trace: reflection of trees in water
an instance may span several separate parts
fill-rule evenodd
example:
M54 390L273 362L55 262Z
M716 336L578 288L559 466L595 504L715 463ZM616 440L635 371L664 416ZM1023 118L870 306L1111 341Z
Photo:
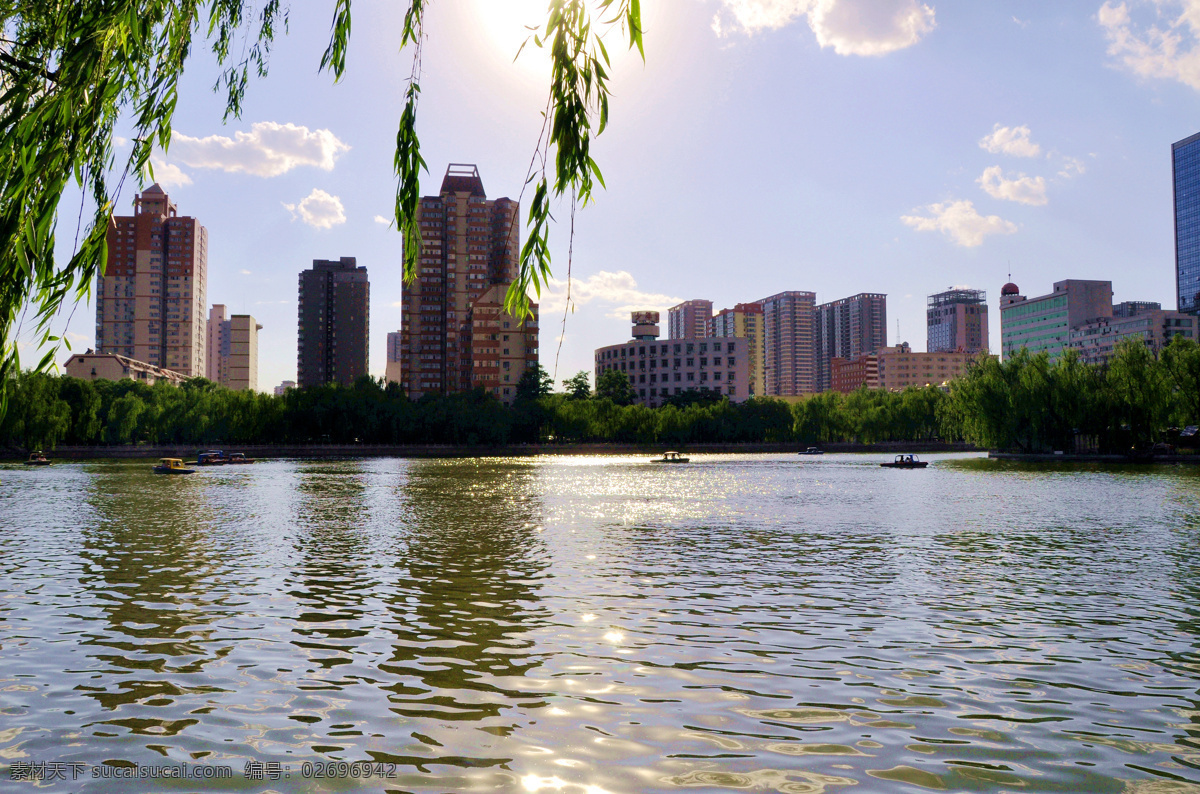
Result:
M1200 493L1195 476L1181 481L1178 488L1173 491L1171 501L1175 503L1173 512L1178 522L1172 532L1174 542L1165 552L1171 561L1171 578L1175 583L1174 600L1182 611L1175 623L1181 636L1191 637L1190 649L1184 651L1178 650L1168 652L1169 662L1166 666L1177 674L1189 678L1195 683L1200 677L1200 659L1200 563L1196 556L1196 550L1200 545ZM1181 719L1173 742L1182 749L1172 759L1193 770L1200 770L1200 690L1196 690L1191 698L1186 698L1189 707L1177 711Z
M364 619L365 600L377 583L364 574L370 555L369 543L362 530L371 522L365 501L366 487L361 460L335 463L302 463L297 472L299 479L296 513L290 521L296 528L295 547L299 557L288 580L288 593L298 604L294 645L302 649L311 661L327 670L350 663L355 641L369 633L370 624Z
M225 567L214 550L207 528L212 519L200 482L184 477L164 477L151 474L148 466L103 468L91 479L87 499L95 511L97 523L83 528L81 588L107 618L108 630L89 630L80 644L107 649L87 654L111 665L99 687L85 682L76 687L108 710L135 703L147 706L172 706L175 698L191 694L218 691L215 687L186 685L184 676L200 673L207 664L228 655L233 646L214 644L209 624L221 615L223 595L214 591L212 579ZM137 732L171 736L197 719L162 721L150 716L106 721ZM130 677L121 679L121 671L127 671Z
M535 642L522 636L545 621L549 612L537 606L540 578L549 564L535 524L541 517L529 464L431 461L413 465L405 489L410 510L407 555L396 563L408 573L408 587L398 587L388 598L388 607L395 619L386 627L396 635L392 657L378 666L401 680L387 687L395 714L441 720L480 720L501 715L506 709L539 703L543 695L506 686L504 678L524 676L542 661L530 652Z

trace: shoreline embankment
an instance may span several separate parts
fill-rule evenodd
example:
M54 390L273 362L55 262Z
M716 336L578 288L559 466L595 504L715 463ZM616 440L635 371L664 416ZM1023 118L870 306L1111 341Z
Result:
M692 454L757 453L796 453L814 445L795 442L763 443L632 444L608 443L490 445L382 445L360 444L327 445L307 444L261 445L216 444L206 447L183 445L62 446L45 452L53 460L157 459L163 457L194 459L198 450L213 449L241 452L252 458L328 459L382 457L413 458L447 458L646 454L658 455L670 447ZM818 446L827 453L856 452L888 454L905 453L984 452L970 444L931 442L884 442L875 444L833 443ZM0 449L0 460L22 460L28 455L22 450Z

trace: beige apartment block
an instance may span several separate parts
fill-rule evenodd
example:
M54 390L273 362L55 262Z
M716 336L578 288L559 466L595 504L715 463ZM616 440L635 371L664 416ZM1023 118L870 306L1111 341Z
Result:
M966 374L968 365L979 354L943 351L929 353L913 352L907 342L884 348L876 354L878 362L878 383L880 388L890 391L898 391L910 387L941 386Z
M725 396L732 402L741 402L749 398L747 339L734 337L690 339L659 341L658 312L633 312L633 333L630 341L597 349L595 355L594 383L598 383L602 372L616 370L626 374L640 404L655 407L663 404L667 398L693 390Z
M521 321L504 311L504 304L507 288L506 284L494 284L473 302L470 313L471 339L470 357L472 368L470 379L473 388L482 387L506 403L511 403L516 395L516 385L525 371L538 364L538 336L536 304L532 307L534 314L532 319Z
M235 314L230 317L230 346L227 387L236 390L257 391L258 357L258 333L262 328L251 315Z
M96 297L96 341L99 352L115 354L194 377L205 375L207 338L204 312L207 277L207 230L192 217L178 216L176 207L158 184L153 185L136 198L134 216L113 216L107 232L108 260L105 273L98 278Z
M712 332L710 336L725 338L741 338L746 340L748 367L748 393L750 397L762 396L766 394L766 387L763 357L765 331L762 306L757 303L738 303L731 309L724 309L712 318L711 323Z
M816 391L817 379L817 327L815 293L804 291L787 291L756 301L763 309L764 340L762 356L765 384L764 396L796 396Z
M229 324L226 314L226 306L221 304L213 304L209 312L206 331L207 342L206 349L206 378L215 383L225 383L228 379L228 359L230 347Z
M65 373L70 377L86 380L109 380L114 381L127 378L152 385L161 380L177 387L188 379L174 371L161 368L117 354L95 353L90 350L86 353L73 355L64 365Z
M258 333L262 328L251 315L234 315L225 319L225 305L215 304L210 311L207 330L207 363L208 379L231 389L257 391L258 351Z
M537 363L537 309L528 319L502 318L496 312L517 272L520 244L519 203L508 198L488 199L476 165L451 163L448 167L438 195L421 197L416 216L421 237L417 279L404 287L400 350L393 368L407 395L415 399L427 394L449 394L483 386L507 403L516 398L515 386L526 368ZM480 341L473 338L477 330L485 335Z

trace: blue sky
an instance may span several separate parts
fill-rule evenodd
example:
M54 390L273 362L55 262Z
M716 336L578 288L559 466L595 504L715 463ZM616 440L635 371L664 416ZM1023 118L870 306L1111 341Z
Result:
M593 349L626 340L630 309L665 309L679 299L710 298L718 309L790 289L814 291L822 302L866 291L888 293L889 339L925 349L925 297L953 285L987 289L996 348L999 289L1010 273L1025 295L1043 294L1064 278L1110 279L1117 300L1154 300L1174 309L1170 144L1200 130L1200 0L977 3L904 0L643 0L646 59L614 53L610 127L593 145L608 187L578 215L571 268L573 309L564 315L569 207L559 204L551 240L557 284L542 299L542 364L560 380L591 366ZM295 377L297 273L315 258L357 257L371 277L371 372L384 372L386 333L400 328L401 238L388 224L394 197L393 146L411 54L398 51L401 4L358 3L344 80L316 73L333 10L293 5L289 34L276 43L268 78L250 83L242 119L222 124L222 98L210 90L218 72L199 45L185 75L170 150L158 159L156 174L183 214L197 217L210 231L208 300L260 321L260 389ZM545 0L435 0L428 11L418 126L429 170L422 192L435 193L448 162L477 163L490 198L520 194L539 131L547 87L545 58L529 48L513 63L525 23L538 22ZM80 306L67 330L77 351L92 345L94 308ZM136 187L127 183L118 207L128 213ZM60 221L59 237L69 239L75 211Z

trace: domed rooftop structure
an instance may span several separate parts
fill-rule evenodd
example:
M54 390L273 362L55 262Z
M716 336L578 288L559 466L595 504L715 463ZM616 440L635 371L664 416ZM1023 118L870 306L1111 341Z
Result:
M1019 295L1020 293L1019 287L1015 283L1009 282L1004 284L1001 290L1001 296L1014 295Z

